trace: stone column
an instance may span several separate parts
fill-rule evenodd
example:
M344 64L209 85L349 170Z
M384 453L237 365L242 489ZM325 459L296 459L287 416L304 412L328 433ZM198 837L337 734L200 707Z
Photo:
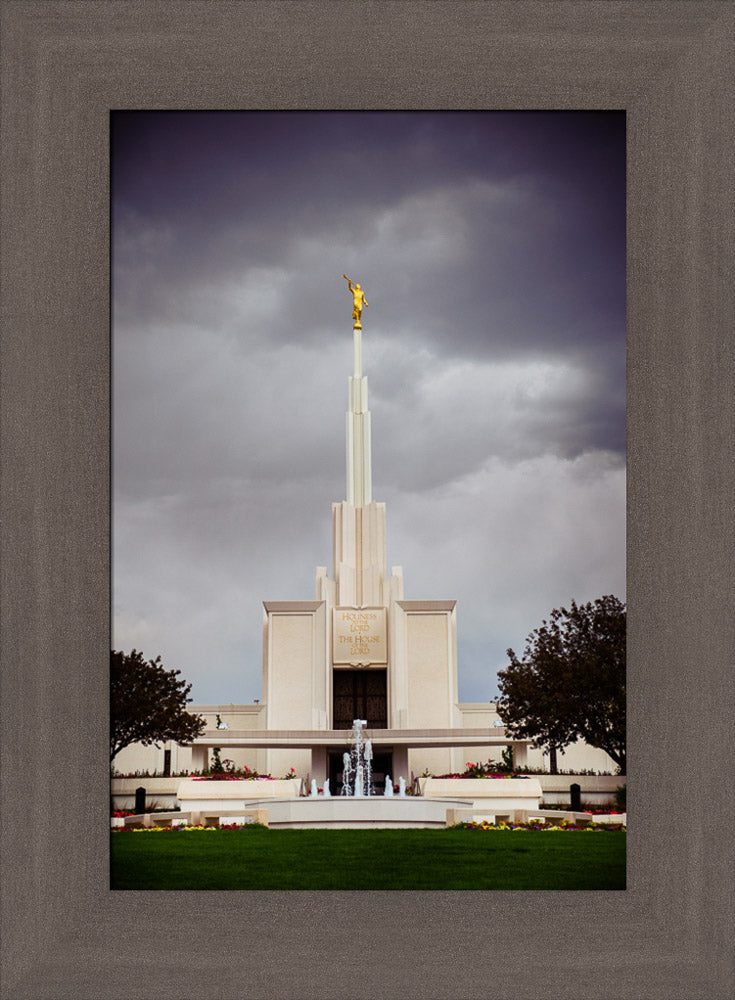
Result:
M323 787L324 782L327 776L327 754L326 747L322 746L314 746L311 750L311 759L310 774L311 778L316 780L319 787Z
M409 768L408 753L407 746L394 746L392 757L392 772L391 776L394 784L398 784L398 778L402 776L406 779L406 787L409 788L411 784L411 778Z
M527 754L527 743L523 742L512 742L514 768L516 769L527 766L528 761Z
M192 758L191 767L192 771L197 771L202 772L207 770L209 762L209 747L201 745L192 745Z

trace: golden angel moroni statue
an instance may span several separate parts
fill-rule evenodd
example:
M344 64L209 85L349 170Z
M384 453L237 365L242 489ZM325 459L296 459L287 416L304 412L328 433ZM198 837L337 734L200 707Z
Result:
M363 304L368 307L368 303L364 293L359 283L354 284L344 273L342 277L346 279L348 283L348 287L353 296L353 310L352 317L354 322L353 329L361 329L361 316Z

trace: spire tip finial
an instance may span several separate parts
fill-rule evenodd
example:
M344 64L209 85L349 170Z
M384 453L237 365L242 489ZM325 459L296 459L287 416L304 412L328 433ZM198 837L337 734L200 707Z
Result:
M363 305L367 308L369 304L359 283L352 284L352 280L345 274L341 275L348 283L349 290L353 295L353 311L352 315L353 323L353 330L362 329L361 324L361 317Z

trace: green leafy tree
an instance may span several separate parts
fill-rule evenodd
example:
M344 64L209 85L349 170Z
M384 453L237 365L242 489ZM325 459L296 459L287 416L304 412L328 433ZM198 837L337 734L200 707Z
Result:
M164 669L159 655L155 660L146 661L143 654L133 649L130 654L112 650L111 657L110 761L126 746L138 742L146 746L171 739L183 744L189 743L204 730L206 720L202 716L189 713L184 706L193 699L187 697L192 685L178 679L181 671Z
M547 620L527 638L523 658L519 659L511 648L507 652L511 664L498 675L501 695L498 701L498 711L509 734L518 738L528 738L551 755L554 772L556 752L579 738L606 752L625 774L626 764L626 606L613 596L604 596L591 603L553 610Z

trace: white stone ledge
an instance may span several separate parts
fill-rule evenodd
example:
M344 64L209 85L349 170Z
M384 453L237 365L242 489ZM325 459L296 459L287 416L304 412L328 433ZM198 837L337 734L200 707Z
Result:
M538 809L542 793L541 783L534 777L524 778L477 779L467 778L449 779L422 777L418 779L421 795L426 798L455 796L470 800L475 808L484 807L505 810Z
M192 741L195 746L288 748L304 748L336 746L340 747L350 742L351 730L217 730L207 732ZM518 740L496 735L489 729L457 729L364 729L364 733L374 746L402 746L410 748L431 747L479 747L515 745L528 746L531 740Z

